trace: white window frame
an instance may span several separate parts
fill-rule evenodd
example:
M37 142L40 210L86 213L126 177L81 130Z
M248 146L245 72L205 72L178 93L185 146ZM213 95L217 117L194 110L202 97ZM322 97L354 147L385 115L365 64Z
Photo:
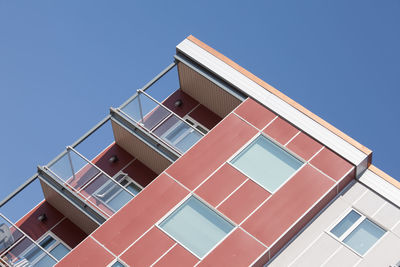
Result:
M109 267L110 267L117 262L118 262L124 266L130 266L128 265L119 258L117 258L115 259L110 263L106 266Z
M209 129L202 124L200 123L188 114L183 117L183 119L186 121L190 120L189 124L190 124L195 128L201 132L205 135L206 134L211 130ZM207 132L205 133L204 133L196 127L198 127L202 128Z
M111 201L111 200L125 188L128 192L127 186L131 184L133 184L139 188L140 188L140 192L139 193L143 190L143 187L131 178L128 174L123 172L124 171L119 171L118 173L114 175L113 180L110 179L110 180L105 183L94 192L93 195L96 199L104 204L110 209L114 212L117 212L112 208L107 203ZM110 188L104 193L102 194L106 194L111 190L113 190L117 185L118 189L118 190L106 200L107 201L102 200L98 194L102 190L108 186L110 186ZM122 180L126 180L128 184L122 185L120 184ZM124 175L120 182L116 179L121 175ZM114 183L119 183L120 185L121 186L119 186ZM112 186L109 185L112 184Z
M66 243L53 233L49 231L44 234L37 240L35 241L40 247L41 254L34 260L29 264L33 265L35 264L47 255L43 250L47 251L50 255L51 253L49 252L57 246L57 245L61 244L63 245L71 251L73 249L66 244ZM53 238L56 242L48 248L46 249L40 246L40 242L41 242L49 236ZM31 244L28 248L23 251L20 255L21 258L25 258L25 257L31 250L36 248L36 244ZM61 261L62 257L60 260L57 261Z
M384 238L388 231L387 229L372 219L366 216L354 208L350 208L332 224L326 232L328 234L339 242L346 247L362 258L380 242L380 240ZM367 219L371 222L385 231L385 232L367 251L363 254L361 254L344 242L344 239L346 239L361 223L366 219ZM359 217L356 222L354 222L352 226L348 229L339 237L338 237L334 234L331 232L346 216L352 212L353 211L360 215L360 219Z
M188 251L193 255L200 260L204 259L206 257L217 247L237 229L238 225L228 217L212 206L210 204L194 193L190 193L192 194L189 194L176 205L165 214L155 225L155 227L156 227L168 236L178 244L180 245ZM189 248L184 244L178 240L173 236L161 227L160 224L179 208L191 197L195 198L218 215L228 222L233 226L232 230L228 233L218 242L203 256L202 257L198 255Z
M292 151L287 148L269 136L262 132L258 133L237 151L227 160L227 163L255 183L271 194L273 194L278 191L281 188L299 172L310 160L308 161L305 160ZM288 177L277 189L273 191L269 189L262 185L252 177L236 166L232 162L232 160L238 156L240 154L257 139L260 137L263 137L277 146L281 149L301 162L302 164L298 169L293 172L293 174Z

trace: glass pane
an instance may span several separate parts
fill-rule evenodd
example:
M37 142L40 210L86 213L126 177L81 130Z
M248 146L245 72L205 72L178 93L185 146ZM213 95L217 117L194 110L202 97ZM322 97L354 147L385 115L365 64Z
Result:
M192 132L191 132L187 135L181 140L176 144L176 146L180 151L185 152L193 146L196 142L202 138L202 136L197 132L193 130Z
M126 187L132 194L137 195L141 190L138 186L132 183L130 184Z
M41 255L45 253L45 252L38 247L39 246L35 246L23 257L25 258L30 262L31 262L37 258Z
M123 267L125 266L121 263L117 261L118 262L116 262L112 265L110 266L113 267Z
M382 237L386 230L384 230L366 218L362 223L355 228L344 240L343 242L347 244L357 252L362 255L380 238Z
M37 267L50 267L55 265L56 263L56 261L49 256L47 254L43 257L37 262L32 266ZM29 265L17 265L20 266L31 266Z
M202 257L209 251L235 227L204 204L194 197L191 197L160 224L160 226L163 229L195 254Z
M120 189L122 190L113 197L107 204L107 205L115 211L117 211L121 208L134 197L124 190Z
M354 211L352 211L342 219L331 231L331 233L332 233L339 238L343 235L342 234L348 230L361 216L361 215Z
M54 248L50 251L50 254L54 256L57 260L61 260L65 255L69 253L70 250L67 247L60 243Z
M187 133L190 129L190 127L182 122L180 121L177 126L165 136L165 139L169 141L172 145L173 144L177 141L178 137L179 139L182 135L187 134Z
M43 248L46 250L52 245L56 242L54 238L50 236L47 236L46 238L39 243L42 247Z
M247 147L237 156L231 161L234 165L248 176L257 182L271 192L273 192L283 184L296 170L300 168L303 163L299 160L263 136L260 136Z

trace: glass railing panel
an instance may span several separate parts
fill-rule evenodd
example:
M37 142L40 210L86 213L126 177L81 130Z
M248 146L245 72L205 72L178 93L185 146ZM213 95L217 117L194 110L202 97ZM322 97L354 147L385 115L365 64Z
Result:
M166 118L172 113L145 95L139 93L135 98L124 107L120 109L136 122L140 124L145 128L150 131L158 124Z
M58 160L47 168L57 177L64 174L58 170L63 170L63 171L69 168L71 175L70 177L64 175L62 180L66 186L72 190L84 201L91 204L98 212L108 217L112 215L133 198L134 196L123 183L123 178L118 183L111 177L78 152L72 148L68 148L66 153ZM61 163L65 164L61 169ZM62 159L64 158L68 158L68 160Z
M84 197L88 199L100 210L107 215L110 216L116 212L121 208L134 197L134 194L130 193L124 185L126 185L121 181L118 183L102 173L94 179L84 188L80 192Z
M93 166L88 164L85 160L80 157L75 153L71 153L71 151L67 149L66 153L55 162L48 168L59 178L65 183L74 188L78 189L83 186L91 179L100 172L98 169Z

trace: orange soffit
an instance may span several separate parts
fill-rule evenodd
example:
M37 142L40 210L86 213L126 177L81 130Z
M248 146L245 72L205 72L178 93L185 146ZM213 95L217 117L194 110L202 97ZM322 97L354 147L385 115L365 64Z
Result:
M367 168L371 171L394 186L400 189L400 182L395 179L373 165L371 165Z
M270 92L289 104L312 119L340 137L364 153L369 156L369 161L371 161L371 157L372 151L333 126L318 116L308 110L276 89L242 67L214 49L210 47L193 36L191 35L186 38L203 49L216 57L227 64Z

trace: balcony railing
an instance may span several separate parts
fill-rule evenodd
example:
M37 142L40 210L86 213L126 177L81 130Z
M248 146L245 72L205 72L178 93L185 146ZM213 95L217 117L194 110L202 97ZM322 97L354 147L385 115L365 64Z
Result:
M202 138L204 134L200 131L188 123L169 109L142 90L138 90L136 95L128 102L121 106L118 110L132 121L154 137L173 150L181 155L184 153Z
M72 147L67 147L66 153L57 160L45 167L51 174L62 182L64 186L70 189L80 197L84 202L94 207L107 218L111 216L122 207L138 193L142 190L142 187L131 179L125 173L118 173L116 176L112 177L86 158Z
M39 213L40 215L44 209L44 198L38 178L36 177L8 202L3 204L0 208L0 266L53 266L64 256L69 252L69 248L50 236L44 239L37 238L37 235L45 234L46 230L43 230L43 222L37 219ZM44 222L47 217L42 217Z

